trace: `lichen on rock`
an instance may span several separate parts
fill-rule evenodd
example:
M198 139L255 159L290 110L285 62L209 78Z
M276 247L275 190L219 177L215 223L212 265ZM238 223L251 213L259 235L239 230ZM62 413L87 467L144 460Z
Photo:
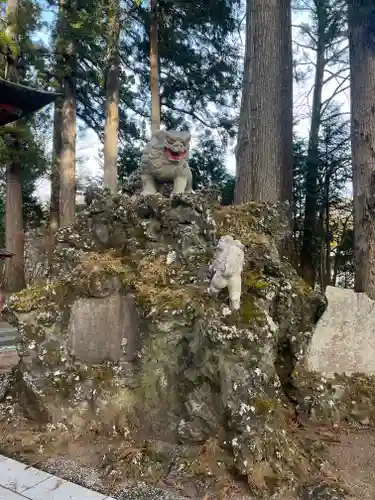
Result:
M111 196L105 192L95 192L73 225L59 230L51 276L44 286L30 288L12 297L8 304L8 318L20 331L21 341L18 347L21 360L15 371L15 384L11 390L28 401L28 416L42 415L45 420L75 429L95 428L97 432L118 433L139 442L174 444L178 451L171 457L149 447L143 448L143 458L150 468L178 471L180 478L204 477L219 482L227 474L245 479L254 498L281 498L282 491L295 489L319 472L319 464L291 429L291 401L297 388L288 385L297 361L303 354L324 301L303 283L286 259L280 257L278 246L285 232L281 208L253 203L240 206L220 207L206 192L175 195L170 198L160 196L122 195ZM223 290L217 297L211 297L207 290L210 280L209 268L218 238L228 234L245 246L241 306L238 311L229 311L227 290ZM86 331L83 322L81 336L96 344L96 354L104 340L115 345L119 340L118 358L89 363L75 353L71 330L72 314L81 303L89 304L100 325L95 331ZM118 318L118 327L106 329L99 305L115 296L133 298L139 320L136 327L124 326L121 306L112 314ZM130 360L125 356L130 341L137 354Z

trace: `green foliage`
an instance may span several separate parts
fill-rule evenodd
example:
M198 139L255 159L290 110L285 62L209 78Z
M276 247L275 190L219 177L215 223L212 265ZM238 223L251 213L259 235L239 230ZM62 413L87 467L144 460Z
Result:
M23 199L23 213L26 226L30 226L39 225L44 218L45 214L40 202L35 195L35 189L37 180L46 173L49 167L49 162L44 150L44 146L41 140L41 130L37 131L36 126L41 117L37 116L28 121L24 120L18 123L12 132L16 132L19 142L19 146L16 151L12 148L13 142L9 136L7 127L0 129L0 197L2 201L2 205L0 205L0 240L2 245L4 242L4 223L6 166L12 157L16 154L20 160L21 166L21 175Z
M218 135L222 138L220 149L226 150L228 138L235 136L235 121L240 88L242 67L239 38L239 28L241 9L241 0L200 0L194 3L183 1L173 2L162 0L158 2L161 103L162 124L168 128L189 128L200 136L205 135L215 141ZM76 57L76 64L73 74L77 80L77 115L103 138L107 39L108 14L113 5L101 0L89 0L75 10L69 9L69 2L65 11L64 40L57 39L57 23L55 23L52 38L57 47L57 58L51 56L49 64L50 82L67 70L62 53L71 41ZM150 21L149 2L127 0L121 3L120 17L122 30L120 42L121 65L120 114L120 179L133 170L142 144L147 140L151 106L149 83L149 27ZM50 4L57 8L57 2L51 0Z
M119 179L121 183L132 173L138 168L140 160L142 153L142 149L144 145L142 142L137 144L133 142L125 145L121 147L119 152L118 173Z
M196 189L212 184L221 184L228 179L229 175L225 167L225 161L224 148L219 145L208 135L198 139L196 146L191 155L189 164L193 174L193 188Z
M241 83L242 62L235 34L238 24L239 2L227 0L188 2L170 2L166 0L159 0L159 34L160 46L159 50L161 71L161 94L162 110L167 120L180 119L189 116L204 127L213 127L233 134L233 110L231 106L236 105ZM143 69L143 74L147 77L148 59L149 50L147 40L149 25L145 13L140 13L145 19L145 30L137 48L140 65ZM212 103L217 106L217 111L213 111ZM145 94L147 106L150 98Z
M19 54L19 48L16 42L3 31L0 31L0 52L4 54L9 52L13 57L17 57Z
M220 187L222 194L222 203L226 205L233 203L234 191L234 177L227 170L225 164L225 147L220 142L216 141L208 134L207 134L197 140L197 144L192 153L189 164L193 174L193 189L197 189L213 185Z
M45 215L42 207L35 195L36 181L49 170L49 160L46 154L47 139L51 134L51 120L48 112L43 111L29 118L20 120L14 124L0 129L0 244L4 244L4 224L6 167L16 155L19 159L22 168L21 175L23 198L23 208L24 220L27 226L39 224ZM0 74L4 75L5 63L5 57L10 51L15 58L21 83L33 86L39 86L46 62L45 57L46 51L35 35L41 27L40 16L41 12L39 3L28 0L23 0L20 5L17 21L16 40L9 40L5 33L5 16L0 21Z
M325 262L331 277L340 281L340 274L347 275L353 272L352 201L346 187L351 183L351 167L349 122L343 119L337 107L331 106L328 110L326 118L322 125L320 134L318 164L318 194L317 201L318 223L314 233L316 253L315 258L319 270L322 261L327 259L325 253L329 252L329 263ZM296 252L299 253L301 248L304 208L306 193L307 143L304 139L296 138L294 144L294 223L293 232Z

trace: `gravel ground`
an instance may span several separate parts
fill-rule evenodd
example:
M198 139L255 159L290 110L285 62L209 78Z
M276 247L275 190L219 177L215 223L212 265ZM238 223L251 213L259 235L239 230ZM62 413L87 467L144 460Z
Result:
M355 500L375 500L375 432L366 429L349 431L341 434L339 442L331 444L328 449L327 458L331 464L333 471L342 478L352 491Z

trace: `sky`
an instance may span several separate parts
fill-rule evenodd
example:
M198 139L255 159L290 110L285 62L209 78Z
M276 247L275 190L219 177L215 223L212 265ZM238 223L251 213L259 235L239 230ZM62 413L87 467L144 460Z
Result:
M102 163L100 156L102 145L94 131L86 128L84 131L79 130L77 136L77 176L82 179L87 180L91 178L98 178L102 177ZM297 84L294 82L293 100L294 98L294 115L297 120L295 131L298 135L307 137L309 131L310 113L312 101L312 93L314 78L314 74L312 70L310 76ZM37 189L37 193L41 200L45 202L49 201L50 191L50 184L48 179L42 179L38 182ZM293 40L298 40L298 24L309 22L306 13L298 14L294 13L292 21L293 25ZM349 89L340 94L336 101L341 104L343 113L348 113L350 109L350 100ZM226 161L227 169L233 173L235 172L235 168L234 145L228 151ZM340 81L334 79L325 86L323 94L323 101L331 95ZM49 21L53 18L53 13L48 9L44 11L44 18ZM303 49L307 57L314 59L314 52ZM48 41L48 33L40 33L41 38ZM294 50L299 50L295 44ZM194 132L193 134L193 146L194 144ZM81 121L80 126L84 125Z

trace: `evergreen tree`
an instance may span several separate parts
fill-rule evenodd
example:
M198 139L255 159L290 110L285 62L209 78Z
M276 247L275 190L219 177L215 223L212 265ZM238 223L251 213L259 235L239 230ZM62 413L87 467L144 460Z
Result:
M345 15L345 4L344 0L315 0L310 4L310 23L301 23L299 36L295 43L296 47L306 53L306 47L314 53L314 81L312 106L308 144L308 149L306 175L306 199L304 211L303 234L303 242L300 257L300 266L302 276L310 285L314 286L316 274L314 255L317 251L314 247L314 236L318 228L318 176L319 132L323 120L327 118L327 105L343 90L344 73L348 65L337 62L346 59L347 53L346 44L342 46L345 41ZM340 77L340 83L325 102L323 98L323 87ZM306 3L298 0L294 3L296 10L300 5L306 10ZM310 56L306 54L303 59L308 61Z
M106 94L106 113L104 131L104 185L110 189L114 194L117 190L117 184L118 172L117 168L118 152L119 101L120 87L120 72L121 74L119 48L121 17L120 0L110 0L107 10L106 49L107 50L105 82Z
M275 202L283 200L292 201L292 87L293 79L292 64L291 9L290 0L282 0L275 2L268 0L248 0L246 15L246 44L243 89L237 147L237 172L235 198L236 203L243 203L251 200Z
M218 148L217 154L227 147L228 139L233 138L235 133L236 107L239 89L239 73L240 48L237 35L240 19L240 1L218 0L207 2L202 0L198 3L159 1L158 6L161 119L166 128L189 128L198 135L209 135ZM151 98L149 82L150 72L150 9L147 3L129 0L121 3L121 30L119 38L120 87L118 103L119 136L118 153L118 174L120 179L135 168L140 151L149 137ZM104 140L105 116L108 87L108 65L103 63L108 58L108 37L102 21L108 14L108 6L100 0L91 0L82 8L77 9L76 14L64 28L64 41L73 40L76 55L74 73L76 85L76 114ZM59 65L53 64L54 57L49 55L44 70L50 81L59 81ZM58 26L56 26L53 45L57 43ZM60 164L59 155L55 154L54 165ZM53 174L54 186L60 177ZM56 186L52 193L58 193L61 187ZM55 0L49 1L56 7ZM212 146L206 153L212 152Z
M340 262L340 241L348 241L346 236L351 213L351 200L347 193L347 189L351 181L350 144L349 124L339 114L339 108L332 106L330 110L330 115L322 125L318 140L318 150L316 167L317 183L316 209L318 217L313 242L314 247L313 264L315 271L314 280L323 288L329 284L334 285L344 271ZM306 172L308 168L308 141L296 137L294 145L294 216L293 230L295 255L293 262L297 269L303 245L306 188Z
M193 128L200 133L218 134L227 139L235 135L236 108L240 87L240 47L237 39L240 11L240 1L218 0L191 4L187 2L171 2L163 0L158 3L161 122L166 128L181 127ZM119 104L119 122L120 156L126 155L126 148L135 142L145 142L149 136L151 102L150 85L150 49L149 38L151 17L147 2L122 2L123 15L126 19L120 36L121 74L121 86ZM81 20L76 33L81 33L77 46L77 115L103 139L105 99L104 85L105 75L102 68L104 39L102 27L98 27L93 16L98 17L97 10L101 7L96 4L90 14L92 22Z
M160 82L159 59L159 46L158 33L159 29L158 0L150 0L150 36L149 40L150 50L150 82L151 104L151 130L153 134L161 128L160 105Z
M193 190L211 186L216 186L220 189L223 200L222 204L232 204L234 195L234 176L227 171L225 163L225 149L218 144L208 133L201 137L191 155L189 165L193 174Z
M355 288L357 292L366 292L370 298L375 299L375 163L374 159L375 127L375 46L374 42L375 6L371 0L348 0L348 17L350 48L351 104L352 144L353 178L354 198L354 224Z
M63 95L61 105L61 126L58 132L61 134L60 143L59 173L60 181L60 206L59 210L60 222L60 226L67 226L73 222L75 215L76 179L76 104L77 96L76 92L77 84L77 46L74 25L77 20L79 14L75 2L70 0L60 0L57 28L56 51L58 73L58 79Z
M34 195L35 183L39 176L43 174L48 166L48 162L44 153L43 135L47 125L46 115L40 114L33 117L21 120L0 130L0 164L8 168L0 168L0 185L1 197L5 202L0 226L7 231L0 236L4 238L4 245L16 255L6 266L5 287L11 291L16 291L24 287L24 222L28 226L34 221L38 221L44 215ZM34 36L40 25L40 12L35 4L26 0L18 5L13 2L8 2L8 16L1 21L1 28L4 34L7 22L11 29L6 36L2 36L2 50L0 56L0 71L2 75L14 78L24 84L35 84L38 77L38 69L43 66L43 55Z

